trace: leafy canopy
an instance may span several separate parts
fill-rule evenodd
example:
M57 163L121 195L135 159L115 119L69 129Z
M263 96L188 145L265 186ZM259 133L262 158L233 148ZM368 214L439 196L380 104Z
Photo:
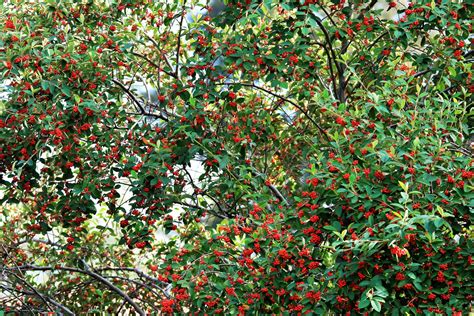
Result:
M320 0L292 1L149 1L145 0L31 1L6 1L0 7L0 71L1 75L0 122L0 206L2 255L1 305L13 310L58 311L66 314L99 311L119 311L212 314L313 314L340 313L460 315L469 311L472 300L472 210L472 112L472 11L466 1L334 1Z

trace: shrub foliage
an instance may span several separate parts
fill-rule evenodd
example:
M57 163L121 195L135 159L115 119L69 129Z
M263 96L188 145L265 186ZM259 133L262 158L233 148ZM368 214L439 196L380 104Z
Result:
M0 102L1 270L1 305L12 311L55 311L67 314L100 311L117 312L231 315L292 314L427 314L460 315L469 311L473 297L472 244L473 183L471 130L472 118L472 7L465 1L386 1L290 0L205 1L87 0L5 1L0 7L0 67L2 92Z

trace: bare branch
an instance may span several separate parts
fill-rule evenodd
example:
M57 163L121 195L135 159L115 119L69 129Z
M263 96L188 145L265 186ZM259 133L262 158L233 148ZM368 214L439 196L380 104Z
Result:
M108 287L112 291L120 296L131 305L140 316L145 316L146 314L128 295L109 281L102 276L92 271L88 268L83 270L78 268L69 267L61 266L54 267L48 266L36 266L27 264L27 265L18 266L14 268L7 268L3 270L10 270L33 271L53 271L58 270L78 273L87 275L95 279Z
M13 272L10 272L11 276L12 275L21 282L31 289L35 296L39 297L45 304L50 311L53 312L54 312L54 310L49 304L48 300L42 294L37 291L35 287L34 287L28 282L24 279Z

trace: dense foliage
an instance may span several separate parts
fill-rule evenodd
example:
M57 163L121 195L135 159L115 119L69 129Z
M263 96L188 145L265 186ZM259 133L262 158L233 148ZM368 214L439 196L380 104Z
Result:
M313 0L299 1L212 1L82 0L18 0L0 4L0 71L1 75L0 130L1 305L12 311L56 311L67 314L100 311L117 312L231 315L292 314L425 314L460 315L469 312L473 298L472 217L474 210L472 156L472 68L472 6L463 1L421 0L410 2Z

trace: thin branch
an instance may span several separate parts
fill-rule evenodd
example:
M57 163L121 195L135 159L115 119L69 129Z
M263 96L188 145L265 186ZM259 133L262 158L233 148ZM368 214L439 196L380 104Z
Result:
M267 186L269 187L269 188L272 192L279 200L285 203L283 204L289 205L288 201L287 201L281 193L274 185L271 184Z
M179 77L179 60L181 45L181 38L183 26L183 23L185 14L185 10L186 0L184 0L182 7L181 17L179 25L179 29L177 41L176 57L176 61L175 76L178 77Z
M362 18L365 14L365 13L370 11L375 5L378 1L379 0L372 0L368 5L368 6L363 9L357 18L357 20L363 19Z
M329 138L326 132L303 108L294 102L272 91L262 87L256 85L252 83L232 82L225 82L223 83L216 83L216 85L232 85L239 84L243 86L251 87L262 91L267 93L280 99L292 105L302 112L318 129L325 137L329 142Z
M416 73L411 77L415 78L419 77L423 75L432 71L433 69L433 67L430 67L427 69ZM474 61L474 59L466 59L461 61L461 62L466 63L470 63ZM464 57L470 56L468 55L472 53L472 51L470 51L463 54L463 58Z
M93 270L98 271L124 271L133 272L137 274L140 277L159 284L164 284L164 282L157 279L153 277L148 275L140 270L136 268L124 267L103 267L101 268L96 268Z
M274 185L270 184L271 185L267 185L270 190L274 196L278 198L282 203L283 201L285 205L289 205L288 201L286 199L283 195ZM265 174L257 171L258 170L253 171L253 169L251 172L253 176L265 176Z
M31 296L39 296L43 301L48 302L59 308L61 310L66 314L69 315L75 315L75 313L70 310L70 309L56 301L50 297L41 293L39 293L35 288L34 291L24 291L18 290L14 288L7 288L3 286L0 285L0 287L7 291L8 291L13 294L12 291L14 291L21 294ZM50 308L50 310L54 311ZM49 304L48 307L49 309Z
M5 286L0 284L0 288L4 290L5 291L10 292L13 297L19 302L27 308L29 312L30 312L34 315L35 314L33 309L32 309L30 305L25 305L23 302L22 298L15 293L17 293L21 292L16 289L8 287Z
M189 203L178 201L173 201L174 204L176 204L189 207L198 209L204 212L206 212L214 215L222 219L228 219L229 217L220 214L208 209L206 209L198 205L194 205Z
M324 26L320 18L313 13L312 16L313 14L314 19L320 28L323 32L326 42L329 47L329 52L331 53L332 59L336 67L338 73L339 79L342 75L343 77L343 72L337 60L332 44L330 36L327 30ZM338 97L339 101L343 101L339 99ZM329 59L329 55L328 53L328 57Z
M221 212L225 214L227 214L227 213L222 207L218 201L212 196L207 193L206 193L202 195L209 197L215 204L219 210Z
M419 77L427 73L431 72L432 69L430 68L428 69L426 69L426 70L415 73L412 77L415 78Z
M75 313L70 310L70 309L56 301L50 297L44 295L43 297L52 304L54 305L64 312L65 314L70 315L75 315Z
M122 83L115 79L112 79L112 83L113 82L121 88L132 100L137 107L141 114L145 116L149 116L161 119L167 121L169 119L165 117L160 114L149 113L145 110L140 102L133 93L122 84Z
M165 60L165 62L172 71L173 69L173 68L171 64L166 56L162 51L159 44L157 43L155 39L145 32L145 35L153 44L159 51L160 53L160 57Z
M132 54L143 59L153 66L154 67L160 71L161 71L170 76L177 79L177 76L173 73L166 70L162 68L157 64L151 60L147 57L139 53L133 52L132 53Z
M39 297L45 304L50 311L53 312L54 312L54 310L49 304L47 299L42 294L37 291L35 287L34 287L28 282L24 279L13 272L10 272L10 274L23 283L29 288L31 289L35 296Z
M331 82L333 87L334 92L336 92L336 79L333 68L333 64L332 60L331 55L328 49L324 44L317 42L315 42L315 44L323 48L326 54L329 66L329 74L331 78ZM332 96L334 97L334 94L330 91Z
M138 314L142 316L142 315L145 316L146 314L129 296L102 276L92 271L85 264L86 270L83 271L85 271L87 275L88 275L100 281L108 287L113 291L124 298L135 310Z
M148 290L154 295L159 298L163 297L159 295L160 294L153 290L155 288L159 289L164 295L168 297L167 293L162 289L151 284L146 284L137 280L132 279L125 277L114 275L112 276L106 276L106 278L117 279L132 283L140 286ZM119 312L123 305L123 303L121 307L117 312L118 313ZM139 290L138 289L134 291L135 293ZM148 304L153 307L149 302Z
M333 25L333 26L337 28L338 27L336 23L335 22L332 17L322 4L318 3L318 6L322 9L325 14L328 19L329 17L329 19Z
M127 294L107 280L102 276L94 272L87 268L83 270L81 269L71 267L59 266L55 267L47 266L36 266L27 264L27 265L18 266L14 268L7 268L4 270L8 270L45 271L50 271L59 270L63 271L74 272L87 275L95 279L108 287L112 291L119 295L131 305L140 316L145 316L146 314Z

